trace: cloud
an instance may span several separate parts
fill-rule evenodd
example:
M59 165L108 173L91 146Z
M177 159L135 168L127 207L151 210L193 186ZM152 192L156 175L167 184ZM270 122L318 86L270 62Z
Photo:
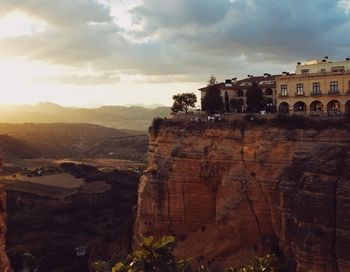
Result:
M89 22L105 22L111 20L108 7L92 0L61 0L57 1L43 0L10 0L12 1L4 0L0 0L0 14L2 14L15 10L21 11L44 20L52 25L64 27L70 27Z
M133 15L140 20L144 19L145 28L149 30L156 30L164 28L169 29L183 27L187 27L190 25L201 27L209 26L218 22L224 18L230 7L230 0L211 0L207 1L197 0L193 0L189 1L185 0L179 0L175 1L169 0L148 0L143 2L145 4L135 7L132 11Z
M285 63L291 70L295 61L327 55L336 58L346 57L349 42L350 20L347 7L350 1L318 0L313 1L265 0L205 0L145 0L125 12L134 19L135 27L128 29L119 25L117 18L112 15L113 1L98 2L91 0L62 0L58 1L40 0L12 1L0 0L0 15L14 10L18 10L45 21L48 25L45 31L28 36L23 36L0 41L0 56L11 55L36 60L43 60L49 63L68 65L76 69L90 63L92 68L103 75L133 73L148 76L151 81L171 80L190 81L206 80L207 76L213 73L219 77L228 77L253 73L278 72L285 70ZM75 79L70 76L66 79L79 85L85 82L79 77ZM101 83L105 78L109 83L108 77L101 76ZM99 84L100 80L94 79L93 83Z

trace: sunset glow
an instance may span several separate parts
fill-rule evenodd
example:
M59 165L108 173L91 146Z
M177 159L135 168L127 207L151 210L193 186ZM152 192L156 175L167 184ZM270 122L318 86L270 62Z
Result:
M280 12L271 14L270 6L254 0L196 1L124 0L120 1L108 0L74 1L62 0L37 3L33 1L1 1L0 22L0 71L2 75L0 94L2 98L1 103L19 104L24 103L36 103L47 100L58 103L81 106L107 104L133 104L137 103L170 105L172 95L181 92L195 92L205 84L212 73L221 81L233 77L243 77L247 74L279 73L283 70L292 71L297 60L322 57L329 54L333 59L347 57L349 18L349 0L325 1L323 6L308 1L299 5L278 5ZM320 22L327 22L326 27L319 28ZM329 12L317 12L318 8Z

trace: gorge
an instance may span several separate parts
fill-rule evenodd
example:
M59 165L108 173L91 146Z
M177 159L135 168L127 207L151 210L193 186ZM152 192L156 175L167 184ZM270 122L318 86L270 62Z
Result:
M149 166L140 180L138 196L138 209L134 232L136 234L160 236L166 234L175 235L178 241L176 255L180 257L192 256L194 264L204 263L209 265L217 272L230 265L240 266L253 256L275 252L291 271L350 271L350 221L350 145L349 128L346 124L347 120L333 121L285 120L265 121L249 119L231 122L198 122L167 120L161 120L153 125L150 133L148 155Z

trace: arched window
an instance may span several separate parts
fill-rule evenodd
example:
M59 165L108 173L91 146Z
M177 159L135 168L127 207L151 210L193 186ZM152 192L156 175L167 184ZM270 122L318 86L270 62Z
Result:
M310 105L310 111L313 112L321 112L325 109L323 109L324 107L322 103L323 102L321 102L317 100L313 101Z
M267 88L265 91L265 95L273 95L273 90L271 88Z
M330 101L327 105L327 112L340 112L340 102L336 100L334 100Z
M350 113L350 100L346 102L345 107L345 111L346 113Z
M299 101L295 103L293 109L294 112L306 112L306 104L304 102L300 101Z
M279 113L284 114L290 113L289 112L289 104L285 102L282 102L279 106Z

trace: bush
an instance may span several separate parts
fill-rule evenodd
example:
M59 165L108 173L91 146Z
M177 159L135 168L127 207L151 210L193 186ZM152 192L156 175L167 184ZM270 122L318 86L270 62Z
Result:
M159 132L161 127L164 122L164 119L159 117L155 117L157 118L154 118L152 122L152 126L150 127L149 132L153 132L155 134L153 135L158 135Z
M165 236L158 240L154 239L154 236L141 238L139 242L139 249L130 254L123 262L119 262L113 266L107 262L97 262L92 265L95 272L156 272L190 272L194 271L191 265L191 258L183 260L176 260L173 254L173 250L175 246L175 238L172 236ZM278 272L277 259L275 255L271 254L263 257L254 257L250 263L240 269L230 267L225 270L227 272ZM197 271L200 272L213 272L209 266L201 265Z
M234 268L230 268L226 269L226 272L274 272L278 271L277 260L278 262L277 257L273 254L269 255L267 255L263 257L254 257L251 262L247 265L238 270Z

